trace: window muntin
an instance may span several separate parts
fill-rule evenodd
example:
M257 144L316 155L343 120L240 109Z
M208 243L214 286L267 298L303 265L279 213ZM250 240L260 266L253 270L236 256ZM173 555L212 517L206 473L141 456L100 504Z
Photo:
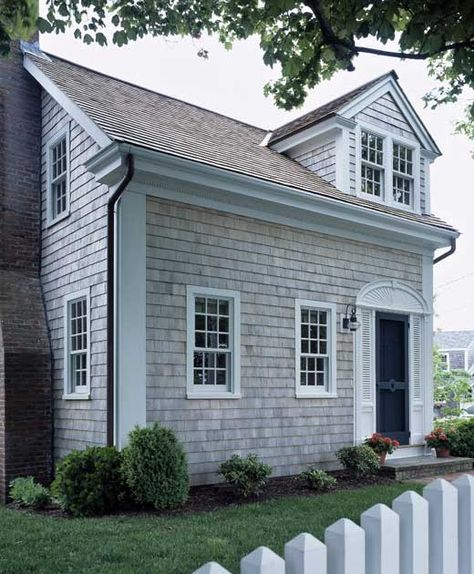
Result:
M335 342L336 338L335 325L335 305L302 300L296 300L296 396L335 396Z
M413 150L403 145L394 142L393 147L393 168L394 172L396 172L412 176L413 174Z
M401 144L393 143L393 198L394 202L407 206L412 205L414 183L413 174L413 150Z
M53 220L67 212L68 206L67 192L68 178L68 166L67 147L66 134L60 140L50 147L50 190L51 214Z
M384 169L384 153L383 138L364 130L361 133L361 192L372 196L381 198L383 195Z
M240 398L240 294L235 291L203 287L187 286L187 398L193 399L204 398Z
M230 389L231 373L231 358L232 352L230 341L232 327L230 314L231 308L231 300L227 299L209 296L195 296L194 301L194 339L193 362L193 385L213 385Z
M82 293L73 296L66 301L65 310L65 395L83 395L89 393L89 301L87 293Z
M311 387L317 386L326 390L326 386L328 377L328 343L327 339L328 331L328 312L315 309L301 308L301 328L300 385Z

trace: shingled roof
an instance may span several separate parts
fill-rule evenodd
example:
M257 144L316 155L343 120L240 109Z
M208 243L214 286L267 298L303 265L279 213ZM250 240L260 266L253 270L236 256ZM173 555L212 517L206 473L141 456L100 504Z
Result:
M398 80L396 72L392 70L388 73L382 75L350 91L335 99L279 127L272 132L269 143L275 143L291 135L295 134L316 124L323 120L333 116L346 105L376 84L391 76Z
M435 346L440 349L467 349L474 341L474 330L466 330L464 331L442 331L435 333L434 340Z
M171 97L163 95L58 58L49 54L47 58L27 54L28 58L101 129L113 140L130 144L219 168L354 205L369 210L383 213L426 225L451 231L455 231L451 226L433 215L416 214L344 193L295 161L261 144L266 135L267 131Z

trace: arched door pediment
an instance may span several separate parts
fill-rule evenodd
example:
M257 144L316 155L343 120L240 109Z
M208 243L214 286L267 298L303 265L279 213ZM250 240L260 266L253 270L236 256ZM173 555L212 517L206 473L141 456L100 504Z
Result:
M411 286L399 281L393 280L383 280L370 283L363 287L359 293L356 300L356 306L407 313L424 314L432 313L430 307L423 297Z

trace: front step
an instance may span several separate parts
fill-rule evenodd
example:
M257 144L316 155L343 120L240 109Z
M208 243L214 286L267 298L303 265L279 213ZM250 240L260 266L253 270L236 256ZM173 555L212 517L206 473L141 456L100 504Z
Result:
M399 480L442 475L459 472L472 471L474 459L457 457L438 458L430 454L429 456L416 456L387 460L385 464L381 467L381 472L386 476Z

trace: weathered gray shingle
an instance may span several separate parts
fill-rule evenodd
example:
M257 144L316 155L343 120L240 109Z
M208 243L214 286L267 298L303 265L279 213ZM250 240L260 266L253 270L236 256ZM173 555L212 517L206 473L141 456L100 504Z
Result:
M467 349L470 344L474 342L474 330L467 330L463 331L442 331L435 333L434 340L434 345L440 349Z

